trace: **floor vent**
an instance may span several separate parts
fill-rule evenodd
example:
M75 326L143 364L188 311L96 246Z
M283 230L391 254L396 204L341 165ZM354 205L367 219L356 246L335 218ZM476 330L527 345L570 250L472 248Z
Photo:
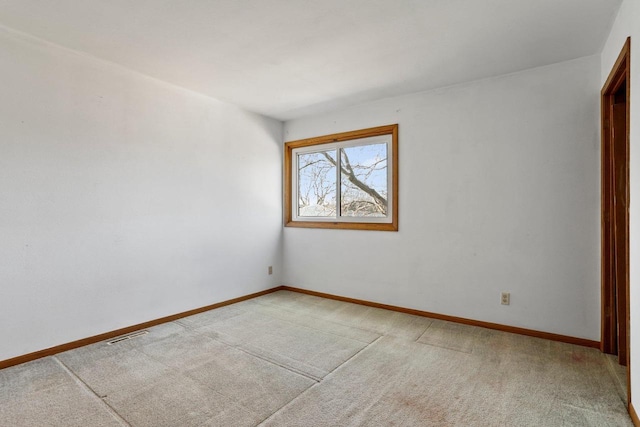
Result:
M118 337L112 340L107 342L108 345L112 345L117 343L135 338L145 335L149 333L147 330L143 330L145 331L139 331L131 334Z

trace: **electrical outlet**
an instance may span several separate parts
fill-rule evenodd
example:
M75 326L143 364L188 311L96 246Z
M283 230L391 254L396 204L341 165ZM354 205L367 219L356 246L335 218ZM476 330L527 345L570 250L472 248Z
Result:
M271 275L273 274L273 268L274 267L270 266L268 268L268 274Z
M508 292L502 292L501 295L501 304L504 305L509 305L510 303L510 293Z

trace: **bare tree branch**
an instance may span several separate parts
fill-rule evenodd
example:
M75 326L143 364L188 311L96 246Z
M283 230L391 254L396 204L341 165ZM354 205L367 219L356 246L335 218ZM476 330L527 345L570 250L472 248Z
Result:
M340 168L342 172L352 184L373 198L375 202L383 208L382 211L386 213L387 209L387 200L374 189L362 182L356 175L351 165L348 157L345 151L341 150L342 154L344 157L344 161L345 165L340 164ZM321 152L327 160L335 166L338 167L337 162L325 152Z

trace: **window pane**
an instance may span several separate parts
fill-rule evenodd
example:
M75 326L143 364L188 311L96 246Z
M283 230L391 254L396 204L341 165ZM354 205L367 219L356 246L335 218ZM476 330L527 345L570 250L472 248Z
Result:
M345 148L341 150L341 216L360 217L387 217L387 199L388 195L387 186L387 144L382 143Z
M303 217L336 217L336 150L298 155L298 216Z

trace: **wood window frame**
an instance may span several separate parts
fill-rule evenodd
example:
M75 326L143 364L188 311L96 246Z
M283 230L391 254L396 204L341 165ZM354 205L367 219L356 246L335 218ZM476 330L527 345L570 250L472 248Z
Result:
M369 230L380 231L398 231L398 124L389 125L357 130L285 142L284 153L284 224L287 227L333 229ZM293 202L292 198L295 191L292 187L293 183L293 169L295 165L293 150L300 148L353 140L384 135L391 135L391 192L389 212L391 213L391 221L386 223L361 221L357 222L344 222L339 220L331 221L295 221L293 215Z

